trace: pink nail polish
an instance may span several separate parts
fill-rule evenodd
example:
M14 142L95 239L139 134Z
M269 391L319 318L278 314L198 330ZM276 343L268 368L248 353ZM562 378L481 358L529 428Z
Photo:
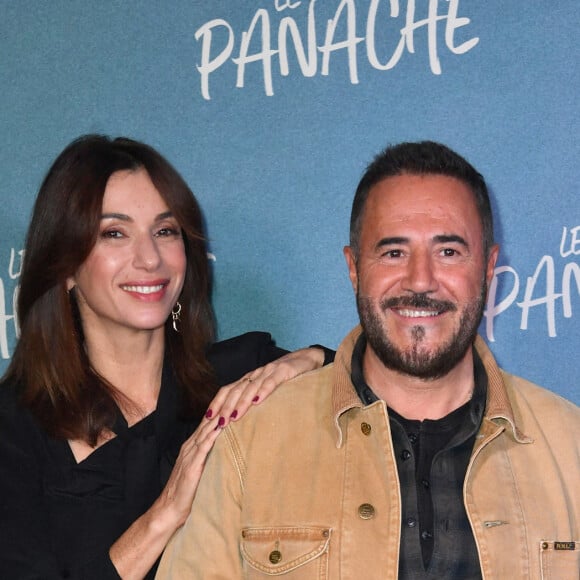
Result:
M238 415L238 412L239 411L235 410L231 413L230 417L231 419L235 419Z
M210 419L212 417L213 413L211 409L208 409L205 415L205 418Z
M252 400L253 403L255 403L259 401L260 398L257 394Z

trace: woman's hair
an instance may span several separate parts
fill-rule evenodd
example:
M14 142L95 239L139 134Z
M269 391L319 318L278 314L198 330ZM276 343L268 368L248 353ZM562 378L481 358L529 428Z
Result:
M213 338L214 322L210 302L210 277L201 210L189 187L175 169L154 149L142 143L124 138L111 139L98 135L88 135L75 140L59 155L45 177L36 200L26 242L17 308L21 335L5 378L21 384L23 400L52 437L82 439L94 446L103 428L111 428L115 420L120 393L93 370L84 349L82 325L73 292L68 293L66 284L88 257L97 239L101 218L103 197L108 180L116 171L144 169L181 227L187 261L183 290L179 298L182 307L180 333L174 331L169 319L165 325L166 361L182 391L182 408L188 416L200 416L215 390L215 378L206 357L207 348Z

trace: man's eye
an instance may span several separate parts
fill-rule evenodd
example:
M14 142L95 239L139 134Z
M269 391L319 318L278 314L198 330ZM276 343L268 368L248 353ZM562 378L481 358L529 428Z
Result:
M383 254L385 257L392 258L398 258L402 256L403 255L403 251L399 249L393 249L387 251Z
M451 257L456 256L458 252L455 249L451 248L446 248L442 250L442 252L443 256L447 257Z

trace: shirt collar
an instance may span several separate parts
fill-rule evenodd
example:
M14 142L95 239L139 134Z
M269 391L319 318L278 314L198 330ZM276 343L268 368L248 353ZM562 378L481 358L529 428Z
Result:
M365 334L361 333L356 342L353 350L351 364L351 379L358 396L364 405L368 405L379 400L369 385L365 381L363 373L363 358L367 343ZM470 424L479 425L483 416L485 406L488 380L486 372L480 357L475 349L473 350L474 368L474 389L473 394L468 404L469 408Z

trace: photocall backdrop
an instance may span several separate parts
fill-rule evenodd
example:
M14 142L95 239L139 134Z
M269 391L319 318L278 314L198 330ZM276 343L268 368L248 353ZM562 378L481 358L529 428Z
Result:
M580 404L580 385L578 380L580 295L579 42L580 13L577 0L414 0L186 0L18 1L1 0L0 49L1 198L0 257L0 371L5 369L18 334L14 311L24 238L35 194L52 160L74 137L91 132L134 137L155 146L178 168L201 202L207 222L215 280L214 301L221 338L256 329L270 330L280 345L291 348L318 342L334 347L358 320L343 255L354 189L366 165L385 145L406 140L438 139L467 157L486 177L492 192L500 257L481 330L502 365Z

